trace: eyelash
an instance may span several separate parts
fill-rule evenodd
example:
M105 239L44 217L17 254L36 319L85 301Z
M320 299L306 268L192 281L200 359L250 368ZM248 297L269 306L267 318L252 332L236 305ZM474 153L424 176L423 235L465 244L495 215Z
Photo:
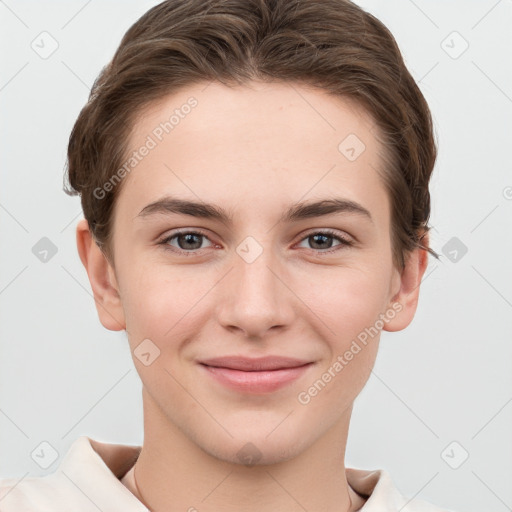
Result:
M322 230L312 232L308 234L299 241L299 243L314 235L327 235L339 241L340 244L331 249L319 250L311 249L319 255L323 255L333 253L345 247L349 247L354 245L354 242L346 238L339 235L336 231L327 228ZM197 255L197 253L202 249L198 249L189 251L178 249L169 245L168 242L179 236L190 234L199 235L208 239L208 236L200 230L185 230L181 231L178 231L166 237L157 244L162 245L164 249L175 253L182 254L188 257Z

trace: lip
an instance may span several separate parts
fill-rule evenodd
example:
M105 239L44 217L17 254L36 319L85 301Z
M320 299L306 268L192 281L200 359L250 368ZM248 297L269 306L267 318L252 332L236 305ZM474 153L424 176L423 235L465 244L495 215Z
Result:
M296 368L302 366L311 362L311 361L281 356L268 356L257 358L249 358L241 356L225 356L223 357L213 358L201 360L200 363L208 366L226 368L248 372L253 371L264 371L291 368Z
M276 356L252 359L235 356L211 359L200 362L200 366L205 370L207 374L223 385L239 392L259 394L273 392L283 387L301 377L315 363L298 359Z

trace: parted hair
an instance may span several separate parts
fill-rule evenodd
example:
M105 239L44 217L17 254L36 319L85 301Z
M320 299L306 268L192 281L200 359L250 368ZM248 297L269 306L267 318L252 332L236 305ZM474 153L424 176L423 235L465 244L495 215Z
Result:
M95 191L106 183L126 161L130 135L143 108L188 85L212 81L229 85L242 85L252 81L287 82L316 87L335 96L354 100L371 115L382 149L382 170L379 170L391 204L391 241L394 265L402 269L409 251L420 247L438 258L438 254L422 241L429 230L430 203L429 182L437 155L431 114L426 100L407 68L394 37L383 23L350 0L167 0L150 9L128 29L112 59L101 71L94 83L87 102L80 112L69 137L64 190L69 195L80 194L82 209L96 243L113 265L112 240L113 213L123 182L99 196Z

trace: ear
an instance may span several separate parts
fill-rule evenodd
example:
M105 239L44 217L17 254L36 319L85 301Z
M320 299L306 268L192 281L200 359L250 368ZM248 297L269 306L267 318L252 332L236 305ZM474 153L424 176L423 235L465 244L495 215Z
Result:
M401 272L397 270L394 281L394 289L398 289L394 294L390 301L389 307L397 313L393 318L384 324L383 330L392 332L401 330L407 327L413 320L417 307L420 289L420 284L428 264L428 251L425 249L417 248L407 254L404 268ZM422 236L423 246L429 248L429 240L428 231Z
M108 329L114 331L118 331L126 329L124 313L114 270L103 253L94 240L90 231L88 223L86 219L82 219L77 225L76 234L77 246L80 258L87 272L91 286L99 318L103 326Z

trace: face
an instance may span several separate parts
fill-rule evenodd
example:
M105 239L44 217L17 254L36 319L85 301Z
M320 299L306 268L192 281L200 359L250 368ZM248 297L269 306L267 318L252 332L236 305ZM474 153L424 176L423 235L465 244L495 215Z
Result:
M411 321L414 307L401 300L405 277L393 267L390 237L390 204L378 170L382 165L374 121L357 104L300 85L252 83L248 86L231 88L215 83L191 86L152 105L139 117L130 139L131 149L150 148L124 178L114 213L114 270L109 268L110 279L117 291L98 311L105 326L114 329L105 312L116 317L127 331L134 363L142 381L148 413L170 422L204 451L226 461L239 462L241 447L250 442L257 448L261 464L292 458L340 424L369 377L375 360L381 329L399 330ZM228 355L251 359L272 356L293 357L295 369L254 372L208 368L203 362ZM178 108L172 127L164 124Z

